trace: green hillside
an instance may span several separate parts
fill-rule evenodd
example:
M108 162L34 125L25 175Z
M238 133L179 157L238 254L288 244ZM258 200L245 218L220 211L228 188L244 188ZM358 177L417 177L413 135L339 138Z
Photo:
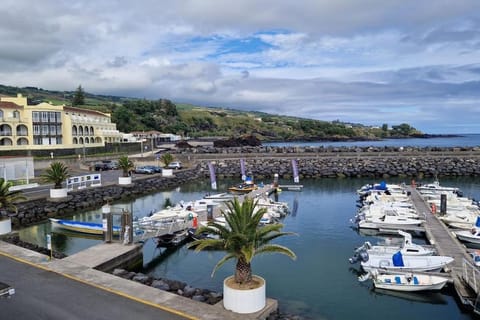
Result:
M151 100L91 94L85 92L84 104L76 107L92 109L112 114L112 121L116 123L119 130L123 132L156 130L161 132L178 134L194 138L220 136L227 137L252 134L265 141L280 140L284 141L293 140L371 140L392 137L400 137L423 136L421 132L407 124L393 125L390 129L388 124L383 124L381 128L375 128L357 124L344 123L339 121L330 122L249 111L248 112L225 108L204 107L187 104L176 104L167 99ZM18 92L27 97L30 105L44 101L53 104L62 104L71 105L76 91L54 91L31 87L22 88L0 85L0 95L16 96Z

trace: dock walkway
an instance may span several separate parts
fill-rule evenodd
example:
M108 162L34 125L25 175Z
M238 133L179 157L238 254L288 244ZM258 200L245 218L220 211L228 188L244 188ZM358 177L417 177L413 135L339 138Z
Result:
M449 256L454 258L454 262L450 265L450 270L455 289L462 303L469 305L473 307L478 294L472 288L464 279L464 275L469 268L471 273L477 274L473 280L480 284L480 279L478 270L471 264L467 262L472 259L467 252L465 247L452 233L445 224L438 219L437 216L431 213L429 208L418 191L409 186L406 190L410 191L411 198L418 213L424 214L426 220L424 224L426 236L430 243L434 245L439 255Z

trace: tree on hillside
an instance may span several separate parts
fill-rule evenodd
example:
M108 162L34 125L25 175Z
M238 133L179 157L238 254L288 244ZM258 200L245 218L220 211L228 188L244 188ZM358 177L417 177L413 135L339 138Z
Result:
M84 105L85 103L85 94L83 89L81 85L79 85L75 92L72 103L73 106Z

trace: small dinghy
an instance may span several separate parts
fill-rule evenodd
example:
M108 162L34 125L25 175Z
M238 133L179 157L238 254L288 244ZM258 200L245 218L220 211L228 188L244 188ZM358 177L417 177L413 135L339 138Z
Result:
M364 281L371 278L375 287L375 288L398 291L406 291L411 292L420 291L441 290L447 283L449 279L448 278L439 276L415 273L395 274L379 274L377 270L373 270L360 277L359 276L359 281Z

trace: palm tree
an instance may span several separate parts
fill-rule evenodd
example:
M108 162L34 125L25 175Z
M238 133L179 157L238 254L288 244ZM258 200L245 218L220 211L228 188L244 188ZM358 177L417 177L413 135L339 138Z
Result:
M130 172L130 171L134 169L134 163L127 157L129 156L123 156L119 158L118 163L119 169L120 167L123 171L123 177L128 177Z
M53 162L45 171L41 176L42 180L45 182L50 183L54 183L54 189L61 189L62 187L62 182L66 180L70 175L68 171L68 168L64 163L60 162Z
M23 195L21 190L10 191L9 188L14 184L8 181L7 182L4 178L0 178L0 218L7 215L7 211L17 211L17 208L15 204L13 204L21 200L25 200L27 198Z
M279 253L284 254L293 259L297 259L295 253L288 248L277 244L269 243L274 239L286 235L294 234L289 232L281 232L283 224L275 224L259 226L260 221L262 217L266 212L266 208L256 209L257 202L247 197L242 203L236 198L226 203L227 210L221 212L226 221L225 225L212 221L206 226L200 227L197 231L197 235L205 232L218 236L218 238L199 239L191 243L188 247L194 247L197 252L207 248L223 250L227 253L215 266L212 274L227 261L231 259L236 259L236 267L234 277L234 281L239 284L246 284L252 281L252 277L251 260L257 255L267 253Z

